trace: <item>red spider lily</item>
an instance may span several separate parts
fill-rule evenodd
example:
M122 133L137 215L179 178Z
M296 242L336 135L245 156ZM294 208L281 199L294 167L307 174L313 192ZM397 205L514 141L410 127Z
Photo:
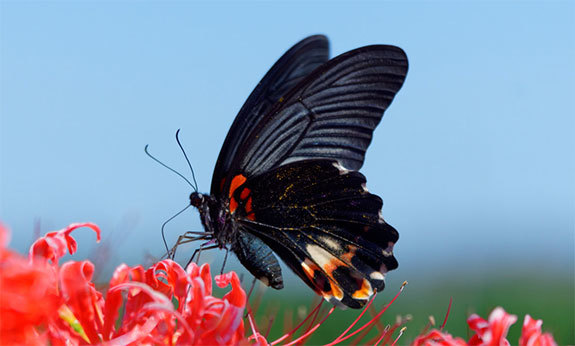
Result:
M0 338L1 344L43 344L45 339L34 327L39 326L46 327L48 322L57 317L54 313L61 304L61 299L57 290L57 279L53 274L49 265L41 263L35 266L30 264L28 260L18 254L6 249L9 236L8 230L0 224Z
M215 276L216 284L220 287L231 285L231 290L221 298L212 297L212 279L208 263L200 266L193 263L185 270L174 261L166 260L157 263L146 269L141 266L130 267L124 264L117 267L110 281L105 297L92 283L95 267L90 261L69 261L60 266L58 262L67 251L72 255L78 247L70 232L84 226L93 229L100 240L100 230L93 223L72 224L63 230L49 233L35 242L30 250L28 259L7 249L9 233L0 223L0 345L40 344L67 345L92 344L124 345L135 344L196 345L270 345L266 337L259 333L250 310L247 315L252 332L250 338L245 337L243 315L246 308L246 292L241 288L238 276L233 272ZM475 334L468 343L440 330L434 329L416 338L412 345L443 345L447 346L476 345L509 345L506 336L509 328L518 318L497 307L490 315L487 321L477 315L469 316L468 323ZM335 311L333 307L325 316L320 317L321 303L295 328L270 344L302 344ZM404 284L394 298L370 320L352 332L372 303L372 299L354 322L328 345L336 345L355 338L354 343L358 344L373 326L379 326L378 319L403 291ZM528 314L525 318L519 346L552 346L556 344L551 334L541 332L542 321L532 319ZM380 334L366 343L376 345L381 343L395 345L406 328L401 328L396 338L391 335L408 321L400 318L393 326L380 327ZM295 333L311 318L306 329L296 338Z
M475 314L472 314L467 321L470 328L477 333L477 334L472 337L469 342L470 345L491 345L489 346L510 345L506 338L509 327L516 322L517 316L506 313L501 307L496 307L491 313L487 321Z
M417 337L412 344L414 346L432 345L443 346L463 346L468 344L461 338L454 338L449 334L436 329L433 329L426 334Z
M534 320L530 315L526 315L524 321L522 330L522 334L519 340L519 346L551 346L556 345L555 341L550 333L542 333L541 328L543 321L541 320Z
M469 341L469 345L487 345L491 346L510 345L506 337L509 327L517 321L517 316L508 314L502 307L497 307L491 313L487 321L475 314L471 315L468 319L468 324L471 329L477 333ZM519 340L519 345L523 346L548 345L557 345L552 337L549 333L542 334L541 331L542 320L533 320L528 314L525 318L521 336Z
M172 260L161 261L145 271L143 267L118 266L111 280L106 298L96 289L92 280L94 265L88 261L71 261L59 266L58 261L67 251L73 254L78 246L69 233L80 227L88 227L96 231L99 240L101 231L93 224L73 224L63 230L49 233L35 242L31 248L28 260L6 249L8 230L0 226L0 344L40 344L69 345L106 343L111 344L178 344L193 345L238 344L244 340L244 326L242 317L246 302L246 294L240 286L239 277L234 272L214 277L219 288L231 285L232 289L221 299L212 296L212 281L209 266L192 264L185 270ZM172 302L176 301L177 309Z

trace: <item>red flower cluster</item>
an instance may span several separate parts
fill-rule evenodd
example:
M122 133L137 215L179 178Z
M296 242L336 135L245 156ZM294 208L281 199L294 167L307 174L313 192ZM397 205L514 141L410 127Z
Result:
M415 346L425 345L460 346L466 345L475 346L509 346L510 344L506 337L510 326L516 322L517 316L509 314L501 307L497 307L491 313L487 321L475 314L471 315L467 321L469 326L476 334L467 342L460 338L454 338L449 334L435 329L424 335L418 337L413 344ZM541 330L542 320L534 320L526 314L521 335L519 342L519 346L552 346L557 345L550 333L546 333L542 334Z
M271 343L257 330L252 314L248 310L248 319L253 334L246 339L243 318L246 307L246 292L241 288L238 276L233 272L214 277L219 288L231 285L231 290L220 299L212 296L212 280L209 266L192 264L185 270L174 261L166 260L157 263L146 270L142 266L130 267L124 264L117 267L109 283L106 297L98 291L92 281L94 266L90 261L69 261L60 266L58 262L67 252L74 254L78 245L70 235L76 228L87 227L95 231L99 241L100 231L96 225L89 223L71 225L62 230L49 233L35 242L30 250L28 259L7 249L9 233L0 223L0 345L73 345L86 344L133 345L139 344L198 345L278 344L284 342L288 345L301 344L334 312L334 307L317 323L320 304L293 330ZM510 344L506 338L509 327L518 320L516 316L508 314L501 308L495 308L487 321L476 315L469 316L468 325L476 334L467 342L436 329L416 338L412 345L443 345L450 346L473 345L504 346ZM541 332L542 321L532 319L528 314L525 318L519 346L551 346L556 344L552 336ZM352 328L357 324L373 301L369 302L355 321L329 345L339 344L357 336L362 339L403 290L405 283L395 297L371 320L352 332ZM405 328L393 339L392 334L406 322L401 320L372 340L371 344L396 344ZM310 317L311 321L302 335L288 342Z
M88 261L70 261L59 266L58 261L67 251L73 254L78 246L69 233L80 227L89 227L95 231L99 241L100 231L96 225L89 223L71 225L65 229L47 234L32 245L28 260L7 249L8 231L0 225L0 344L38 344L69 345L106 343L120 345L137 344L196 345L237 344L244 339L243 315L246 303L246 295L241 287L237 275L233 272L215 277L216 283L220 288L231 284L232 288L222 299L212 297L212 281L209 266L192 264L185 270L172 260L164 260L145 270L142 266L130 267L122 265L117 268L110 282L106 298L96 289L92 279L94 265Z

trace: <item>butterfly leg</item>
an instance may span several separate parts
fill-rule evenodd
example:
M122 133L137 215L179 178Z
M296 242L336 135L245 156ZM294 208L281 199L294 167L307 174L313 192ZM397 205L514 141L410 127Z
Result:
M175 257L177 247L183 244L199 240L207 240L212 239L213 234L210 232L189 231L184 234L179 236L175 244L166 255L167 258L174 259Z
M190 258L186 265L186 269L189 265L189 264L193 262L196 255L197 253L197 259L196 257L195 263L199 263L199 259L202 251L217 248L219 247L219 245L212 242L215 240L211 240L207 242L200 245L200 247L196 249Z
M220 275L223 275L225 265L227 261L229 250L226 246L225 251L226 251L223 263L221 268Z

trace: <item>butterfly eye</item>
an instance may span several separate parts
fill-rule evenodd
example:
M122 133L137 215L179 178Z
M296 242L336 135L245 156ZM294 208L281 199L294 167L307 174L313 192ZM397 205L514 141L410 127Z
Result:
M193 192L190 196L190 201L191 205L197 208L201 205L204 199L204 196L201 194L197 192Z

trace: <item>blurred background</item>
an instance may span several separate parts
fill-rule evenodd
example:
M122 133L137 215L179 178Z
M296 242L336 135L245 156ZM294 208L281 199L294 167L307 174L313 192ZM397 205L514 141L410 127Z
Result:
M369 189L384 199L383 215L401 234L395 251L401 267L387 276L387 290L378 297L378 305L389 301L405 279L410 284L385 315L383 323L394 323L397 314L413 316L403 340L407 342L420 332L431 314L441 324L451 296L454 304L446 328L451 333L467 338L465 318L474 311L485 317L497 305L519 317L509 340L516 342L525 313L544 320L543 329L553 332L560 344L574 343L575 109L575 3L571 1L443 2L241 2L37 2L1 1L0 11L0 219L12 229L11 247L24 252L36 236L74 222L93 221L103 229L103 244L95 245L93 233L77 231L81 251L74 258L90 257L105 265L100 280L107 281L110 271L122 262L133 265L161 257L165 251L160 232L161 224L189 203L190 186L143 154L146 143L157 157L187 175L188 169L174 139L174 132L181 127L181 139L194 166L201 191L208 192L214 164L226 134L238 110L262 76L289 47L310 34L323 33L330 37L332 56L368 44L394 44L406 50L410 63L407 79L376 131L362 171L367 176ZM285 290L263 293L264 304L309 307L315 295L289 273ZM167 225L166 236L171 245L183 231L201 229L197 211L190 209ZM201 255L218 273L224 252L215 250ZM346 327L357 312L345 311L328 321ZM321 327L311 342L333 341L333 329ZM184 265L194 248L182 246L178 259ZM234 257L225 268L243 271ZM271 335L281 335L279 316Z

